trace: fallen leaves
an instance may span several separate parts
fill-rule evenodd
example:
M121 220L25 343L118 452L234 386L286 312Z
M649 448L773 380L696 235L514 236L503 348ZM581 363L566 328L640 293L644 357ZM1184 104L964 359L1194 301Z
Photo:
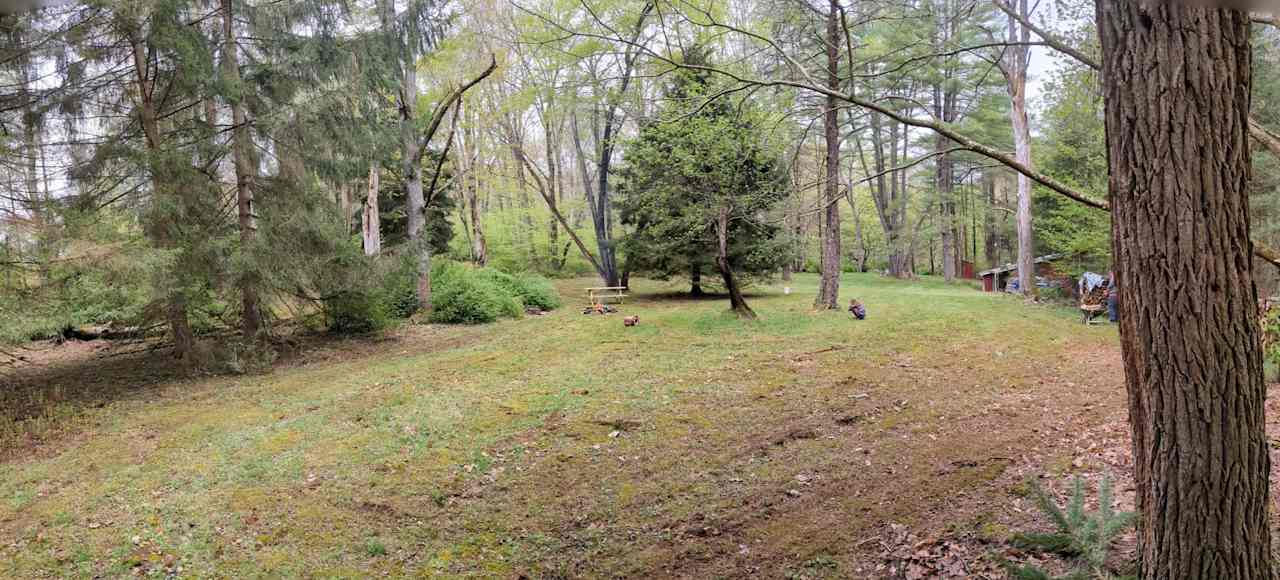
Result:
M917 580L928 578L936 578L947 579L972 577L969 562L971 558L970 550L965 546L957 542L937 538L921 539L907 530L906 526L891 523L887 542L883 541L882 563L876 569L889 577Z

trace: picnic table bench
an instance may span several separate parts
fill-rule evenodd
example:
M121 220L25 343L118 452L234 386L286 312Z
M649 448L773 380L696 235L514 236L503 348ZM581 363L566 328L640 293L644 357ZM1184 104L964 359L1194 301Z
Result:
M613 287L605 287L585 288L591 306L604 303L609 300L615 300L620 304L626 297L626 287L617 286Z

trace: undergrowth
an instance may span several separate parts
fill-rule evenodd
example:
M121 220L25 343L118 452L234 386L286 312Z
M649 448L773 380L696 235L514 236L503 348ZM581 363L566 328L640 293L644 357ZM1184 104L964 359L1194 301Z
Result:
M1049 533L1032 532L1015 534L1011 541L1016 547L1029 551L1054 554L1072 559L1075 567L1069 574L1055 577L1037 566L1006 564L1012 577L1018 580L1085 580L1092 578L1128 578L1109 569L1107 562L1115 539L1133 525L1135 514L1131 512L1116 512L1113 507L1113 485L1110 477L1104 477L1099 487L1097 511L1085 509L1086 497L1083 480L1078 477L1074 479L1072 495L1065 506L1059 506L1051 495L1035 480L1029 482L1037 504L1043 514L1051 520L1057 530Z

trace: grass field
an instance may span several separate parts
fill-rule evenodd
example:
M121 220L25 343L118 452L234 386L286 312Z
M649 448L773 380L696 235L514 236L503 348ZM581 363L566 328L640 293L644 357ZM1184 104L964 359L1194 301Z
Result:
M1073 471L1073 436L1123 416L1123 383L1114 328L1081 326L1072 311L931 281L910 283L847 274L841 296L862 298L870 310L867 321L809 310L817 278L799 277L789 297L773 285L748 298L762 319L748 324L725 313L726 301L683 299L675 286L642 282L622 312L641 316L640 326L625 329L619 316L584 316L574 306L587 279L559 284L570 306L551 315L476 327L409 327L360 352L332 354L262 375L185 379L87 412L76 428L0 465L0 578L177 575L184 577L363 577L369 575L496 578L659 577L878 577L885 537L900 525L921 534L950 533L998 544L1018 496L1014 474Z

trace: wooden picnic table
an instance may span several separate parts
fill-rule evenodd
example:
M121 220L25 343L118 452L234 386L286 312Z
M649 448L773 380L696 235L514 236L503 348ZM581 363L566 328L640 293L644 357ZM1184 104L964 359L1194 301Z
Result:
M626 291L627 287L615 286L613 287L597 287L585 289L587 293L590 305L604 304L604 301L616 299L619 304L627 297Z

